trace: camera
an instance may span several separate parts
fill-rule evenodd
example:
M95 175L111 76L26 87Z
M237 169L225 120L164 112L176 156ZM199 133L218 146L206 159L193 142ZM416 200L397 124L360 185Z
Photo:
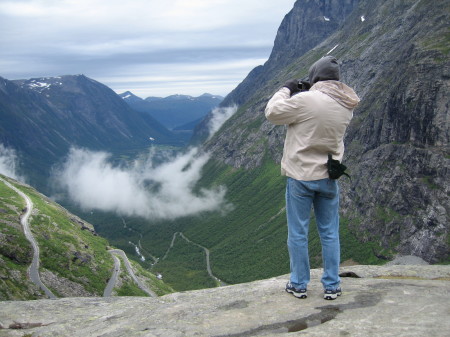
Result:
M300 92L309 91L309 90L311 86L309 82L304 80L299 80L298 85L299 90L300 88Z

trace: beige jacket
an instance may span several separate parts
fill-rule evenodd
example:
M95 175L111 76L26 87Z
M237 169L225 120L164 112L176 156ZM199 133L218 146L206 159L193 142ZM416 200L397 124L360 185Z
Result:
M278 125L288 125L285 141L281 166L282 174L295 179L308 181L328 178L326 165L328 153L332 154L333 158L342 161L344 150L343 138L347 127L353 115L353 109L358 105L359 99L354 90L341 82L332 80L316 82L309 91L299 93L290 97L290 90L286 88L279 89L269 101L265 110L265 116L272 123Z

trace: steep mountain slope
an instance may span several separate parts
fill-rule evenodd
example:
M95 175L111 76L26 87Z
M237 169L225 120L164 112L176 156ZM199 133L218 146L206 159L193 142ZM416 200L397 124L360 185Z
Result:
M25 236L19 219L25 211L25 201L18 193L6 185L5 181L24 193L32 200L33 208L29 221L31 232L37 242L40 253L40 265L39 272L41 280L50 291L57 297L92 296L102 296L109 280L112 276L114 268L112 256L107 250L110 249L108 241L97 235L92 225L73 215L32 188L0 175L0 300L18 300L40 298L44 298L45 294L29 279L27 270L31 263L33 253L32 248ZM125 273L120 273L116 282L114 293L120 295L145 295L134 283L132 279ZM142 279L153 291L160 295L172 291L165 285L153 275L134 264Z
M148 115L133 110L108 87L82 75L70 76L12 81L0 78L0 142L18 152L27 175L33 183L40 187L45 187L43 181L47 178L50 167L68 152L69 146L76 146L99 150L116 151L147 148L152 143L178 143L173 134Z
M60 77L13 81L25 89L30 89L41 94L63 116L67 124L72 124L69 129L73 138L80 144L94 142L96 146L104 146L109 143L115 146L122 146L124 141L138 146L147 143L149 136L161 142L170 140L171 134L155 120L142 113L138 113L128 108L111 89L102 84L83 75L69 75Z
M349 226L360 242L373 242L377 247L372 253L384 258L388 252L417 255L430 262L449 261L449 215L450 211L448 174L450 166L448 93L450 84L449 35L450 1L435 2L414 0L402 1L385 0L377 2L361 1L336 32L298 59L293 55L288 64L280 62L271 73L276 75L265 82L258 82L258 90L248 95L238 111L205 146L205 150L210 151L215 160L227 165L252 171L265 166L265 157L280 162L284 137L284 128L274 126L265 121L263 112L268 99L287 79L304 77L312 63L334 48L333 53L342 62L342 81L355 88L362 100L350 125L346 141L347 150L345 160L351 170L352 181L342 181L342 213ZM294 10L285 19L279 30L288 26L301 27L303 23L293 16ZM294 46L297 34L279 33L277 37L290 38ZM306 6L316 1L297 1L295 7ZM276 41L272 55L278 55L276 48L282 44ZM259 192L255 192L254 203L260 200ZM279 202L283 197L280 193L273 197ZM248 211L259 212L256 207ZM258 226L247 222L245 226Z
M185 95L173 95L163 98L150 97L144 100L134 95L130 92L126 92L119 95L135 110L147 113L162 124L169 129L173 129L177 127L205 117L214 107L218 106L223 99L223 97L209 94L204 94L198 97L194 97Z

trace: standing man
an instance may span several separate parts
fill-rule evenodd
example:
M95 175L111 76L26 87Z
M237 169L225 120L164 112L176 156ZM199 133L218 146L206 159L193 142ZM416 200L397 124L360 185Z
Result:
M299 298L307 298L307 286L310 280L310 270L308 250L308 235L311 207L313 206L322 247L322 254L324 271L321 281L324 288L324 299L335 300L341 293L339 273L340 255L339 230L339 189L337 181L329 178L326 164L330 153L334 159L342 161L344 150L343 138L347 127L353 115L353 109L358 105L359 99L354 90L340 81L340 69L337 59L332 56L325 56L313 64L309 70L309 81L311 85L309 91L301 90L305 85L299 86L298 80L290 80L270 99L265 110L265 116L272 123L278 125L287 125L287 129L281 165L281 173L287 176L286 203L288 230L288 247L290 258L290 280L286 286L286 291Z

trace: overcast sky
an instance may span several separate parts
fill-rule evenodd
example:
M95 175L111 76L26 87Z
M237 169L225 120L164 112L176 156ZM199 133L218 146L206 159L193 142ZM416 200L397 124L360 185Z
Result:
M83 74L107 85L118 93L129 90L141 97L181 94L196 96L206 92L224 96L237 86L253 68L264 63L269 57L278 28L283 18L293 7L295 0L126 0L0 0L0 76L11 80L17 79L75 74Z

